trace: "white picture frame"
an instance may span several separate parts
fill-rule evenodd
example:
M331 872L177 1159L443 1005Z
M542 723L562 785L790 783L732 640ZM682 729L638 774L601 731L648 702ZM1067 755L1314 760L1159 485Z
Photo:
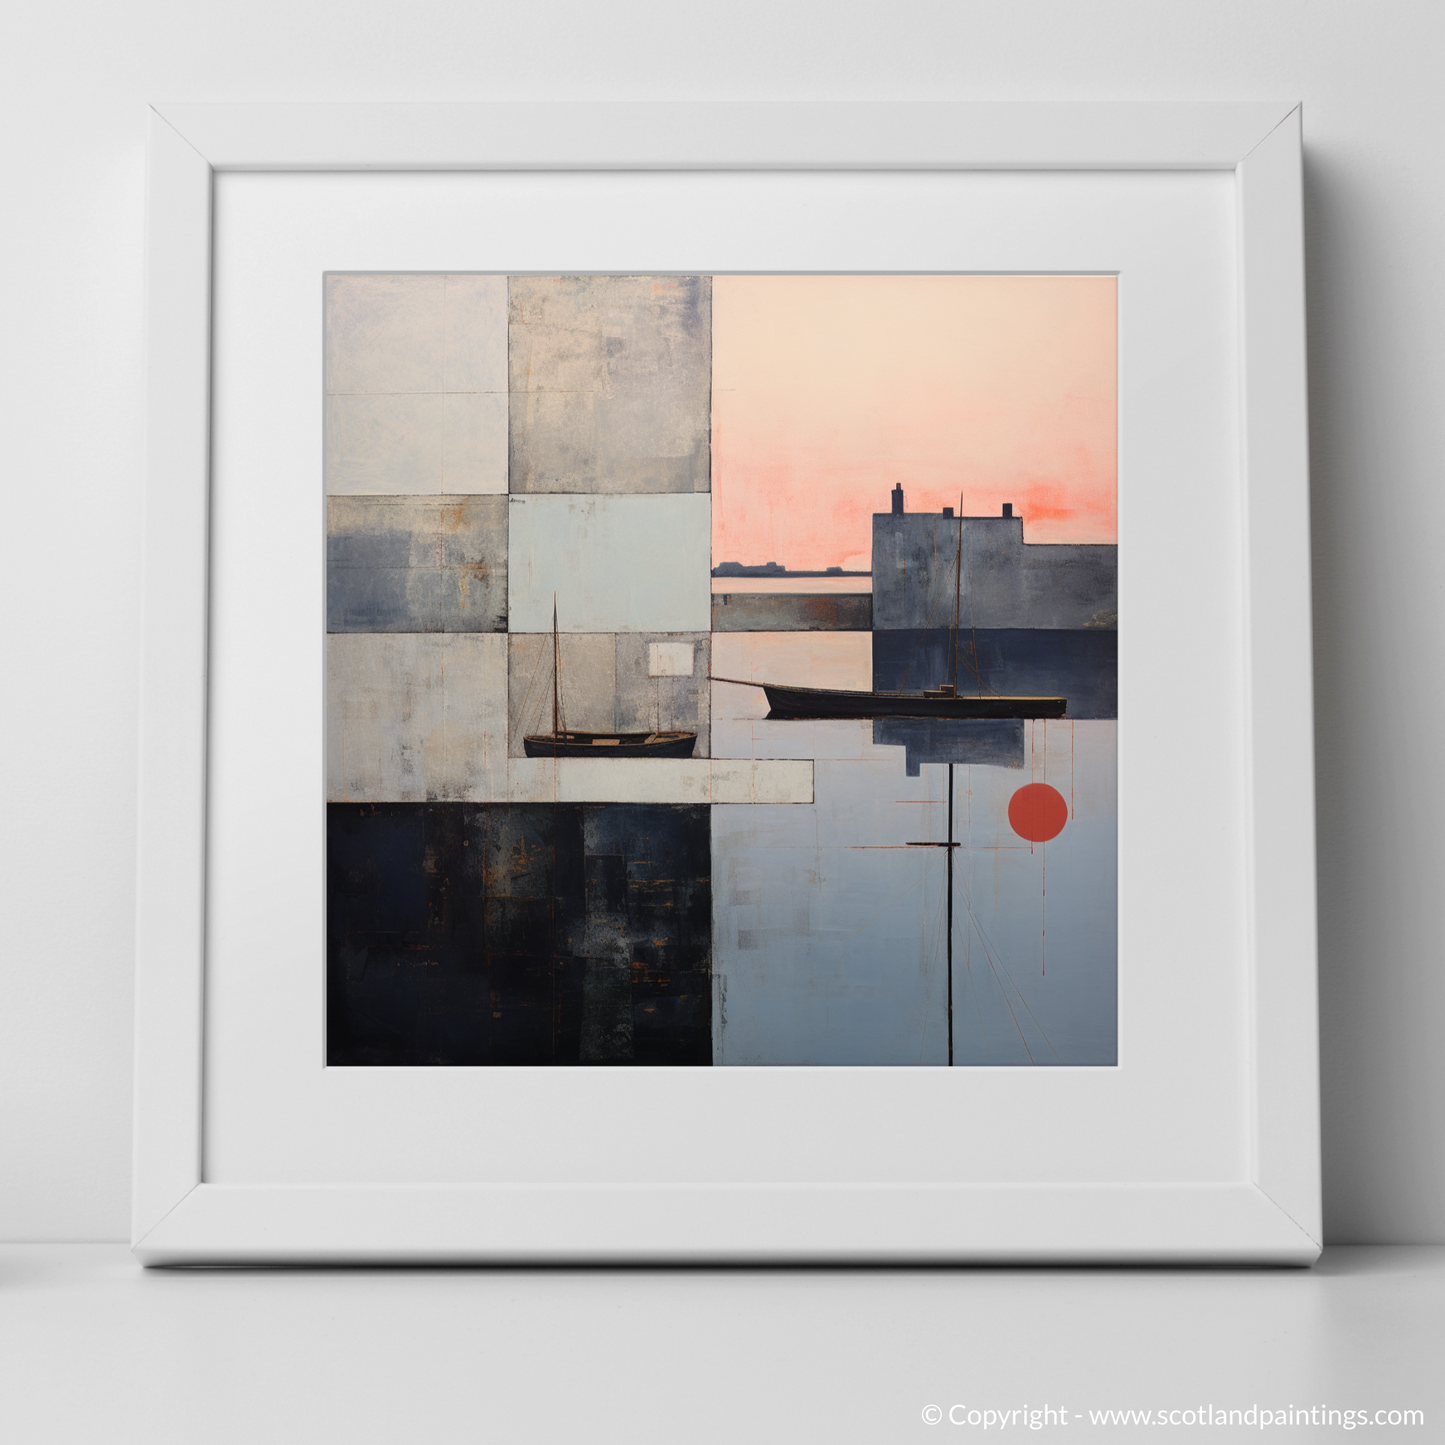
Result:
M1312 707L1300 109L1290 104L667 104L279 105L159 105L151 112L148 185L148 457L140 763L132 1249L146 1265L222 1262L810 1261L1195 1261L1309 1264L1321 1250L1316 987ZM361 1184L212 1183L203 1172L208 640L213 188L218 171L1211 170L1233 174L1237 239L1243 549L1248 1052L1237 1178L1162 1184L1134 1180L935 1183L716 1182L419 1184L378 1178Z

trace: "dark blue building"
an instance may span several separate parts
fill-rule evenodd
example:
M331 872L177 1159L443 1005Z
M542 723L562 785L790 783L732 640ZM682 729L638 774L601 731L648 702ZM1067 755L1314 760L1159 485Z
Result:
M956 681L960 692L1067 697L1066 718L1077 719L1117 718L1117 549L1116 545L1028 544L1024 536L1024 520L1006 503L997 517L954 517L951 507L939 513L907 513L901 486L892 493L892 511L873 516L873 688L883 691L916 691ZM1022 762L1023 724L933 723L905 719L875 721L875 742L907 745L909 773L921 762L1004 762L1015 755Z

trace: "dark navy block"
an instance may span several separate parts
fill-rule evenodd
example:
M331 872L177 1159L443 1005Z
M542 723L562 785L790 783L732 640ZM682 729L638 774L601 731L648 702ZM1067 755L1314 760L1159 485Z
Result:
M984 720L963 720L904 718L878 718L873 721L873 742L879 745L905 747L906 771L908 776L918 776L920 764L950 763L966 765L1022 768L1025 760L1025 723L1018 719Z
M1117 632L1112 629L1045 630L1023 628L953 632L951 627L873 632L873 688L880 691L919 691L953 681L957 651L957 678L960 694L976 691L1007 696L1062 696L1067 699L1066 718L1081 719L1117 718Z
M711 847L707 806L603 804L330 804L328 808L328 1062L333 1065L640 1064L711 1064Z

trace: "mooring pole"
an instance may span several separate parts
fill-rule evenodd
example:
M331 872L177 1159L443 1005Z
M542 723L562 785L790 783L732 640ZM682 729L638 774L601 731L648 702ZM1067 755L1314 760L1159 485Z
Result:
M954 764L950 762L948 766L948 829L946 853L947 857L947 1004L948 1064L952 1068L954 1061L953 1000L953 909L954 875L953 821L954 811Z

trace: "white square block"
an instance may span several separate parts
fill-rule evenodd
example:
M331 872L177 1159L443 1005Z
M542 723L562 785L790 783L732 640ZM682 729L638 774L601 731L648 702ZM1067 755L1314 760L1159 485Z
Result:
M507 493L508 487L508 401L505 393L451 393L442 398L444 409L440 492L450 495L482 495Z
M440 393L443 389L445 279L439 275L385 274L333 274L326 278L326 389L329 394L362 393Z
M675 495L512 495L509 516L509 632L551 632L555 596L559 629L574 632L708 632L711 620L711 515L709 494Z
M444 278L444 362L443 389L450 393L492 393L505 399L508 388L507 357L508 333L508 277L504 275L448 275Z
M443 487L447 404L454 399L432 394L364 395L345 394L326 397L325 480L328 495L410 495L442 493Z

